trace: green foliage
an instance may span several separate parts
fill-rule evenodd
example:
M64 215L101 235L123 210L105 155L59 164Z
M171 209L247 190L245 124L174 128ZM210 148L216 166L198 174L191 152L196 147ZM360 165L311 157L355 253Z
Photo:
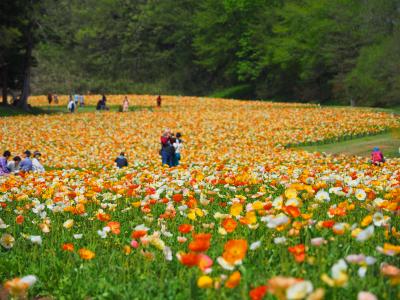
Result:
M253 90L252 86L248 84L241 84L243 85L239 85L228 88L215 92L210 95L210 97L216 98L235 99L254 99L254 96L251 94Z
M362 2L353 0L242 0L238 1L188 0L155 0L151 1L99 0L76 1L58 0L43 0L44 10L40 18L41 42L35 52L39 65L34 71L33 89L35 93L84 91L100 91L117 93L136 92L207 95L215 91L243 85L251 86L243 96L291 101L389 106L399 102L398 47L399 43L400 5L396 0L367 0ZM18 34L9 28L3 43L13 40Z

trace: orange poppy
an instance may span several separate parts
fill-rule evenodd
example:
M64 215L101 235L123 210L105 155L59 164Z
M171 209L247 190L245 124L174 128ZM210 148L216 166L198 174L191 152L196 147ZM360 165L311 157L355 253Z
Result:
M300 215L300 211L298 207L292 206L285 206L283 210L288 214L292 216L294 218L298 217Z
M303 262L305 258L305 245L303 244L298 244L298 245L291 247L288 248L289 252L293 255L297 263L298 262Z
M183 198L183 195L181 194L175 194L172 196L172 200L178 203L181 202L182 202Z
M108 222L111 218L112 217L108 214L104 213L98 213L96 216L98 220L102 221L103 222Z
M184 234L188 233L193 230L193 226L189 224L181 224L178 228L179 231Z
M260 286L253 289L249 292L249 297L250 295L251 300L262 300L267 291L267 286Z
M193 237L194 239L191 243L190 241L189 248L190 250L196 252L203 252L208 250L210 246L210 244L211 234L201 233L199 234L194 234Z
M118 234L116 235L120 234L120 223L115 221L110 221L112 222L108 222L107 225L110 229L113 234Z
M16 218L16 223L20 225L24 222L24 216L20 215L19 214Z
M182 264L187 266L190 267L196 266L198 262L198 254L196 253L191 252L189 253L184 253L180 255L180 261Z
M225 284L225 288L226 287L231 289L234 288L239 284L241 279L241 275L239 271L234 271L229 277Z
M247 251L248 246L246 240L240 239L242 240L229 240L224 246L224 251L222 256L226 262L227 261L229 263L234 264L238 261L242 260L245 256Z
M82 248L78 250L78 253L81 258L86 260L90 260L94 258L95 257L95 253L90 250L83 248Z
M62 246L62 250L65 251L73 252L74 250L74 245L71 243L64 243Z
M133 232L132 231L131 238L136 239L138 239L146 235L147 235L147 231L145 230L137 230Z
M335 222L336 221L330 220L326 220L328 221L323 221L322 223L322 227L328 228L332 228L334 226Z
M230 233L234 231L235 230L237 226L237 222L232 218L225 218L222 223L222 227L226 230L226 232Z

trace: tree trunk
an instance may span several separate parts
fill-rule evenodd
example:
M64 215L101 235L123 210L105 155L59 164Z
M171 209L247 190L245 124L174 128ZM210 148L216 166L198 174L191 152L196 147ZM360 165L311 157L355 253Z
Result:
M8 96L7 89L8 89L7 82L7 69L8 68L4 67L2 69L2 103L3 105L7 105L8 104L7 99L7 94Z
M30 84L31 74L32 56L33 40L32 25L28 27L27 39L26 52L24 71L24 79L22 91L18 104L19 107L25 110L29 110L28 102L28 98L30 93Z

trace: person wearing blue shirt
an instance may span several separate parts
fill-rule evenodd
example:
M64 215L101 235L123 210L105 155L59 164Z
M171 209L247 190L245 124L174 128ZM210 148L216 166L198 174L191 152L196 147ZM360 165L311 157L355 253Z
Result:
M20 169L25 172L32 171L32 166L33 168L32 161L30 158L31 154L32 153L28 150L27 149L24 153L24 159L21 161L20 165Z
M118 168L128 167L126 166L128 166L128 162L125 156L125 153L123 152L121 152L119 156L116 158L115 162Z

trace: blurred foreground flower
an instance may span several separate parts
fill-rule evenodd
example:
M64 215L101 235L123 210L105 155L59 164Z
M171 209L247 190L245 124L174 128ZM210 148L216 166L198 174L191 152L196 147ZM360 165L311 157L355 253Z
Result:
M5 282L4 287L7 289L11 296L17 299L25 299L27 295L27 291L29 287L33 286L36 282L37 281L37 277L33 275L29 275L21 278L15 278L11 280Z

